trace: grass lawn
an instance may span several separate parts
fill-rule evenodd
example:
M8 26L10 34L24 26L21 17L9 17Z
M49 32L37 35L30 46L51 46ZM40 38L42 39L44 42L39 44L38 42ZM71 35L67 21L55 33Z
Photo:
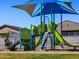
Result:
M11 53L0 53L0 59L79 59L79 54L69 54L65 55L67 54L62 55L61 53L61 55L55 54L56 55L52 54L30 54L24 53L26 54L22 53L18 54L20 53L16 54L12 53L14 54Z

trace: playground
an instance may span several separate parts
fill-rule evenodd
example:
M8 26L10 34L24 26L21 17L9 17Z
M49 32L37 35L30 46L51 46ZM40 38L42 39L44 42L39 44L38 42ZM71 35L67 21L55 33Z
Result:
M23 42L21 41L24 41L24 46L26 50L40 50L38 51L43 50L56 50L56 46L60 46L62 50L64 49L64 45L71 47L75 47L74 48L75 51L76 47L79 47L77 46L72 44L65 40L62 35L62 28L63 14L77 14L75 10L73 8L71 4L71 1L66 0L60 1L50 1L52 0L48 1L41 1L43 0L39 1L35 0L33 1L29 1L26 3L22 5L17 5L12 7L14 7L24 10L30 15L33 17L41 16L40 17L40 24L36 26L35 27L32 23L30 29L30 30L27 34L27 31L25 34L25 30L21 29L20 36L20 50L22 47ZM59 14L60 14L61 28L60 26L61 30L61 33L58 32L57 28L57 24L55 22L56 18L55 20L56 16L54 15ZM47 21L46 16L47 15L48 15L49 13L50 17L48 16L49 19ZM21 40L24 39L26 40ZM63 6L62 4L63 2Z
M28 13L31 18L38 17L40 17L37 20L39 19L40 20L38 25L34 25L33 23L30 24L30 28L24 27L25 28L21 27L14 26L8 25L4 25L1 27L0 28L0 59L79 59L79 23L74 22L69 20L63 21L64 20L63 18L63 14L69 15L67 14L74 15L78 15L78 13L74 10L76 9L72 7L72 1L70 0L30 0L26 1L24 4L16 5L15 4L11 7L16 9L18 10L20 10L18 9L23 10ZM56 16L59 16L59 18L58 20ZM60 22L58 23L56 23L56 20ZM28 21L31 22L33 21ZM26 15L27 17L27 14ZM27 24L27 21L26 22Z
M28 27L22 28L14 26L6 26L6 25L1 27L1 32L3 31L3 35L2 33L0 35L2 35L0 38L1 39L1 44L6 43L2 46L4 46L7 48L3 51L2 49L0 52L0 59L49 59L47 58L52 59L79 59L79 36L78 38L79 32L78 34L79 30L79 24L74 22L68 21L70 20L63 22L63 14L79 15L77 13L72 6L72 1L68 0L47 0L49 1L45 0L29 0L25 3L20 5L12 6L12 8L18 8L23 10L29 14L32 18L35 17L40 16L40 24L36 25L30 24L30 29L26 28ZM58 25L56 22L56 14L59 14L60 15L60 19L57 20L61 22ZM75 30L75 28L78 29L74 32L75 31L72 31L73 28ZM65 27L67 31L63 31L63 30ZM69 30L70 28L72 30L71 31ZM74 36L73 32L74 33L76 34ZM2 43L3 38L4 40ZM6 31L4 30L5 28L6 30ZM69 36L66 35L71 35ZM8 27L8 31L7 29ZM72 38L69 38L70 37ZM77 39L74 39L75 38Z
M36 27L35 25L31 24L30 29L24 28L20 28L20 32L19 33L15 33L11 32L7 34L8 38L6 41L8 46L8 49L12 51L17 51L15 50L24 51L29 51L33 50L37 51L38 49L38 51L43 50L47 51L56 50L65 50L64 46L65 48L65 46L72 47L74 48L70 50L76 50L77 47L79 47L78 45L72 43L72 41L67 40L63 38L62 33L62 31L63 27L62 29L63 23L62 24L63 18L63 14L74 14L72 15L76 14L77 16L77 13L73 8L71 4L72 4L72 2L68 0L61 0L63 1L59 0L54 1L50 0L49 1L45 0L45 1L40 0L42 1L36 0L32 0L34 1L29 1L22 5L18 5L14 6L13 7L21 9L26 11L31 17L35 17L40 16L40 25L39 23ZM61 30L59 33L57 27L59 25L55 23L56 19L56 14L59 14L60 16ZM16 49L16 46L19 45L19 49ZM48 17L48 21L46 18ZM47 16L48 14L49 16Z

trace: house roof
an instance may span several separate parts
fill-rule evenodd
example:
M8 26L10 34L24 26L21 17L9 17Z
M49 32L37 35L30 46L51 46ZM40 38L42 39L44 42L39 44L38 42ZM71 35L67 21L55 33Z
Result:
M79 31L79 23L67 20L63 22L62 25L62 31ZM58 25L59 26L61 26L60 22Z
M4 25L0 27L0 30L6 27L8 27L14 29L18 31L20 31L20 27L15 26L11 25Z

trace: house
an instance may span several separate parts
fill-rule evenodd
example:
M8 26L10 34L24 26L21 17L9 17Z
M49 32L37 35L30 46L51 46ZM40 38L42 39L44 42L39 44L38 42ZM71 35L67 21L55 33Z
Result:
M0 27L0 43L1 41L0 46L0 50L8 50L5 48L9 46L10 51L11 50L15 50L15 48L19 49L18 48L20 49L20 44L19 46L20 40L20 38L22 38L22 44L23 45L25 45L23 44L28 42L29 45L30 34L30 30L26 28L22 28L22 30L20 27L9 25L4 25ZM20 36L20 30L22 35L23 36ZM23 47L24 50L24 47L22 46ZM26 41L26 39L27 39L27 40Z
M79 23L78 23L71 21L67 20L63 22L62 25L62 35L64 39L64 40L70 44L75 47L79 47ZM59 23L57 28L60 34L61 34L61 23ZM74 47L69 48L68 46L66 49L70 49Z
M5 44L6 45L5 41L8 39L8 33L12 32L17 33L19 33L20 29L20 27L18 27L10 25L4 25L0 27L0 50L5 50L6 48Z
M18 27L10 25L4 25L0 27L0 34L3 33L14 32L19 32L20 28L21 27Z

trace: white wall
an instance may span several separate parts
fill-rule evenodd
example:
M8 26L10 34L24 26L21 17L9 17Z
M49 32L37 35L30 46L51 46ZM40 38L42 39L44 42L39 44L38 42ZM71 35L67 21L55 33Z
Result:
M64 40L71 44L71 45L75 46L79 46L79 36L63 36Z
M4 38L0 36L0 50L5 50L5 38Z

